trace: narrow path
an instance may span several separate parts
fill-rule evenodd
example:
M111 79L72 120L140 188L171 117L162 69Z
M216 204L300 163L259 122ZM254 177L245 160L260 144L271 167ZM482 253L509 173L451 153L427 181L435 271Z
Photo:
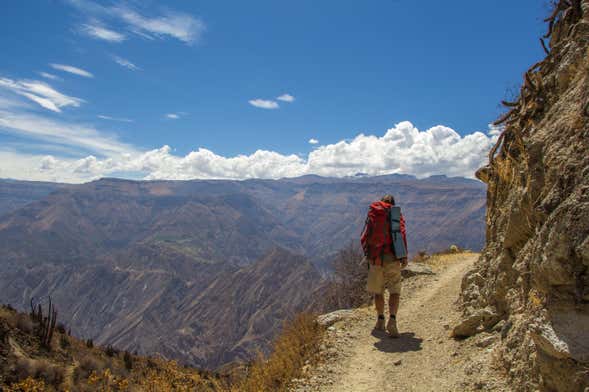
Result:
M498 390L482 381L468 382L464 379L473 379L487 371L492 349L484 349L473 346L474 338L469 344L449 338L450 326L460 317L456 305L463 275L478 258L477 254L456 255L456 260L439 271L437 275L406 282L397 321L402 336L394 340L384 333L372 331L376 318L372 308L356 309L352 317L333 326L330 331L332 340L331 347L327 350L337 351L336 359L318 368L310 382L297 391L355 392L368 391L459 391L476 389L471 386L478 382L484 390ZM474 363L486 371L472 370L468 370Z

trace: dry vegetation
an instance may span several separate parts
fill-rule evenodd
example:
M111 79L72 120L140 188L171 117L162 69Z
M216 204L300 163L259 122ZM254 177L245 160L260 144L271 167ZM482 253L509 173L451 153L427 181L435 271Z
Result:
M300 314L291 321L285 323L282 332L275 341L272 347L272 353L267 357L261 356L249 366L244 379L235 383L229 390L234 391L254 392L263 391L286 391L291 379L301 377L303 366L312 362L317 359L324 330L317 322L315 316L308 314Z
M242 367L246 370L239 375L225 376L210 372L181 366L175 362L155 357L137 356L110 346L100 347L88 344L88 340L80 340L67 335L64 328L57 328L46 346L36 332L39 327L36 315L21 314L8 306L0 306L0 390L10 392L59 391L160 391L280 391L286 389L291 379L301 376L303 365L314 362L323 332L323 327L319 326L314 315L300 314L284 324L283 330L276 339L268 356L259 355L252 363Z
M0 314L0 390L5 391L133 391L221 391L222 380L209 372L183 367L174 362L157 358L137 356L109 347L96 347L68 335L63 327L55 328L50 340L43 326L51 325L38 320L38 314L32 315L19 313L8 306L1 306Z
M367 270L368 266L364 259L362 250L352 242L339 252L333 262L333 273L327 285L322 299L323 303L319 304L318 308L325 312L339 309L360 307L366 305L371 301L371 297L366 291Z

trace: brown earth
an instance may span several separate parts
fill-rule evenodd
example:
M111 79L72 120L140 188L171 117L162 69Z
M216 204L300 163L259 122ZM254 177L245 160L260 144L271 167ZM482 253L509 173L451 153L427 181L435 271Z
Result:
M390 338L386 333L373 331L375 316L372 306L344 312L341 320L328 327L328 335L321 348L324 360L317 368L309 370L305 379L295 380L293 390L298 392L323 391L353 392L368 391L459 391L475 390L498 391L507 390L499 374L495 372L493 364L494 348L500 339L500 332L492 332L468 341L454 340L449 335L449 326L461 317L455 302L460 290L460 283L463 275L473 265L479 254L467 254L439 256L434 266L435 275L421 275L404 280L402 301L398 316L401 337L397 339Z

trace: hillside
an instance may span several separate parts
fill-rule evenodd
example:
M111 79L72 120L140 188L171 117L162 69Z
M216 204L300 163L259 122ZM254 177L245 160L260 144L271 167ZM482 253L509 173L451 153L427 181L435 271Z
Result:
M52 295L63 311L62 316L76 334L139 353L159 353L194 365L216 367L237 359L248 359L259 348L264 350L283 319L312 303L313 291L320 283L320 272L338 250L359 237L368 203L386 193L393 192L402 206L409 225L410 250L446 248L451 243L476 250L483 242L484 186L478 181L440 177L419 180L410 176L391 176L351 179L334 179L308 176L289 180L213 181L166 181L140 182L106 179L86 184L59 187L48 194L29 190L35 183L19 184L11 194L30 194L27 204L0 216L0 300L26 310L30 297Z
M40 325L27 314L19 313L7 306L0 306L0 391L61 391L68 390L77 391L182 390L219 391L223 382L219 377L207 372L180 366L173 362L163 360L157 357L142 357L110 347L99 347L71 336L58 324L49 346L43 345L38 333Z
M496 352L497 359L510 379L514 391L586 391L589 384L589 1L562 1L557 1L553 12L548 19L548 41L546 58L525 72L524 82L517 100L506 104L512 108L498 121L505 127L498 145L491 151L489 165L478 171L477 176L488 184L487 242L481 258L463 280L461 298L464 311L462 322L455 326L454 335L458 337L472 336L502 324L502 341Z

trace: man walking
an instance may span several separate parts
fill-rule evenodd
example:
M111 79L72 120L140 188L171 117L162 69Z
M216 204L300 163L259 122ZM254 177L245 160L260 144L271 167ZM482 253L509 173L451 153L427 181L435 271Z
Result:
M396 205L392 195L385 195L381 200L371 204L361 238L362 247L369 264L367 290L374 295L375 305L377 316L376 330L385 330L384 301L385 288L389 293L389 319L385 329L391 337L399 337L396 318L400 300L401 286L401 271L407 264L407 247L405 223L402 213L391 214L391 209ZM403 240L395 241L397 234Z

